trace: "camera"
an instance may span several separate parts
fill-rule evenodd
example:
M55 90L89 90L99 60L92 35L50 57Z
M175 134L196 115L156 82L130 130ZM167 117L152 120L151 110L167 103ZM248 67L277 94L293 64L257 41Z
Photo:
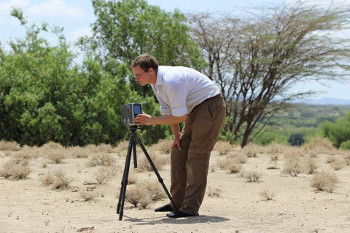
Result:
M130 104L125 104L122 109L123 117L123 121L125 125L134 125L133 119L134 119L137 115L142 113L142 104L140 103L128 103Z

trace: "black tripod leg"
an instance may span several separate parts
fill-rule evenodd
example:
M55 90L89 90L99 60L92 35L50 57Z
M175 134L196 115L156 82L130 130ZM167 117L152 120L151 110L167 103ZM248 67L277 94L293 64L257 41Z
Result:
M170 194L163 181L163 180L160 175L153 162L150 157L141 140L137 135L137 140L143 151L152 168L156 175L158 179L158 180L161 184L167 195L173 206L175 211L178 211L178 209Z
M133 142L133 156L134 164L134 168L137 168L137 163L136 148L136 140L134 144Z
M136 142L134 141L133 137L130 137L127 155L125 165L121 186L120 194L117 208L117 212L119 215L119 220L122 220L123 214L123 210L124 206L126 189L128 181L129 167L130 169L131 154L133 146Z

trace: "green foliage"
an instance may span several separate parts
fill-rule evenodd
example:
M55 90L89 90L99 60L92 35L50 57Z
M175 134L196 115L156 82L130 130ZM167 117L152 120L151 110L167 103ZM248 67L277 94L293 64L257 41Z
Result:
M322 128L324 136L330 139L337 148L338 148L343 144L341 143L345 143L344 147L345 146L347 141L350 140L350 114L349 112L346 116L335 121L334 123L330 122L326 122L324 123Z
M340 149L346 150L350 150L350 140L348 140L343 142L342 142L340 146Z
M121 112L121 107L127 101L130 91L123 78L130 72L126 65L120 65L116 67L119 76L113 76L104 70L101 64L97 61L86 57L82 66L73 65L73 60L75 56L58 28L54 29L59 41L57 46L50 46L48 42L39 36L42 30L34 25L27 29L26 37L10 43L12 51L9 53L1 52L0 84L1 88L0 97L0 138L7 140L31 145L36 144L40 145L49 141L55 141L65 145L83 145L91 143L109 143L113 144L124 138L127 129L122 125Z
M203 61L195 44L190 38L185 16L177 10L171 13L166 12L155 6L148 5L146 1L142 0L127 0L115 1L93 0L92 2L97 19L92 28L93 32L92 38L86 38L80 41L86 47L92 49L105 65L106 70L114 74L113 66L109 63L113 61L130 65L134 58L143 53L150 53L163 65L179 65L197 68L202 65ZM133 76L130 75L130 82L133 90L136 90L141 96L153 95L150 86L142 87L135 82Z
M27 32L25 38L10 42L11 52L6 52L0 49L0 138L9 141L16 141L21 144L40 145L50 141L58 142L64 145L80 145L106 143L114 144L128 138L128 127L123 125L121 109L124 104L134 102L141 102L144 106L144 111L152 115L160 115L159 107L156 103L152 92L152 98L146 94L142 96L130 89L131 85L126 78L131 75L128 61L132 58L122 54L114 57L109 55L101 58L97 52L86 42L79 45L85 46L85 55L82 65L75 65L74 60L75 56L62 33L63 29L55 27L52 32L56 34L58 39L57 45L51 46L48 41L40 37L41 31L47 31L48 25L44 23L40 28L35 25L26 28ZM169 136L171 129L167 126L147 126L142 129L140 136L145 144L150 144ZM27 25L21 9L14 9L12 15L16 17L21 21L22 25ZM124 18L129 17L127 11L119 10L118 17ZM168 23L174 18L158 9L159 13L168 19ZM150 25L143 25L146 31L153 27L153 21ZM129 0L119 4L131 6ZM164 48L163 52L173 50L170 48ZM96 43L103 44L107 41L97 41ZM180 23L184 25L183 21L176 21L172 23ZM156 43L155 37L150 43ZM114 49L110 46L111 55ZM180 59L178 50L176 57ZM168 60L174 57L168 56Z
M288 141L289 145L294 146L300 146L305 142L303 134L299 133L293 133L293 135L292 133L288 139Z

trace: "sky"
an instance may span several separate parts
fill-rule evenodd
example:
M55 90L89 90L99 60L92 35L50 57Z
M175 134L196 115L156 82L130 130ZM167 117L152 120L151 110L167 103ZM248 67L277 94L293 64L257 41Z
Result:
M40 25L44 22L48 22L50 26L58 26L64 28L64 34L68 41L76 41L80 36L87 35L91 35L90 25L96 20L90 0L0 0L0 42L2 47L9 51L8 41L18 38L24 38L26 29L20 25L19 21L10 15L11 7L18 7L22 9L30 26L33 23ZM258 7L271 6L285 3L294 5L296 0L176 0L172 1L168 0L145 0L151 5L157 5L162 9L168 11L172 11L176 8L184 13L197 12L213 12L232 13L236 15L244 14L247 10ZM312 90L319 93L311 99L329 98L346 99L350 100L350 76L349 80L341 82L326 82L322 85L314 82L302 83L294 87L295 90ZM331 0L302 0L309 4L314 4L327 6ZM343 5L350 5L350 0L333 0L334 4ZM55 36L49 34L42 34L50 42L55 43Z

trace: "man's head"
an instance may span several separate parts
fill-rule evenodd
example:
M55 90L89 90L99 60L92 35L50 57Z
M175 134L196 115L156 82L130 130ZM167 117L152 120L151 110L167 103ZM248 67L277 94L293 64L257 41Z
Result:
M156 79L158 67L158 63L156 59L152 56L148 54L142 54L136 58L132 63L131 66L134 77L135 75L135 80L141 84L143 86L150 83L155 84L156 83Z

